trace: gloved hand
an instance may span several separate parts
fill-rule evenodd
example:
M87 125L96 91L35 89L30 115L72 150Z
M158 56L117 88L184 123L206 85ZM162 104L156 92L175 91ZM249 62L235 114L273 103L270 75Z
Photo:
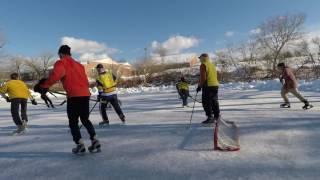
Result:
M5 96L5 98L7 102L11 102L10 98L7 96Z
M37 105L37 103L35 99L32 99L31 101L32 105Z
M200 92L202 88L199 86L198 86L196 90L198 92Z

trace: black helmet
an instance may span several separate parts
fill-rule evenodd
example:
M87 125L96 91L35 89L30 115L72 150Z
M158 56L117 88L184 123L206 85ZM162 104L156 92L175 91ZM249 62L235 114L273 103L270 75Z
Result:
M71 55L71 48L67 45L64 45L60 46L59 51L58 49L58 54Z
M285 63L278 63L277 67L286 67Z
M96 67L96 69L99 69L104 68L102 64L98 64Z
M13 80L17 80L19 76L18 73L12 73L10 76L11 79Z

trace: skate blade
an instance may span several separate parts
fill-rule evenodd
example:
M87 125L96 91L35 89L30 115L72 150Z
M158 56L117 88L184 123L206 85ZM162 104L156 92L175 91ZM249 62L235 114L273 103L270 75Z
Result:
M281 107L279 108L287 109L291 108L291 106L289 107Z
M71 152L75 155L80 156L84 156L86 154L85 150L84 152Z
M25 134L25 131L18 133L12 133L12 136L19 136Z
M313 108L313 105L308 106L310 107L308 107L302 109L307 110Z
M89 150L90 153L100 153L101 151L101 149L99 148L95 148L97 149Z
M85 154L85 152L77 153L75 153L73 152L74 155L79 156L84 156Z
M107 128L111 126L108 124L102 124L104 125L99 125L100 128Z
M206 124L201 124L202 127L212 127L216 124L214 123L210 123Z

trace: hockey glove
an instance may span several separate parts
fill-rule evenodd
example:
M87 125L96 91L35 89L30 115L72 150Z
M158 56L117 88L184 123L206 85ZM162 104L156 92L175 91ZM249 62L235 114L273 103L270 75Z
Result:
M32 105L37 105L37 103L35 99L32 99L31 101Z
M197 93L201 91L201 89L202 89L199 85L196 90L197 92Z
M5 98L7 102L11 102L10 98L7 96L5 96Z

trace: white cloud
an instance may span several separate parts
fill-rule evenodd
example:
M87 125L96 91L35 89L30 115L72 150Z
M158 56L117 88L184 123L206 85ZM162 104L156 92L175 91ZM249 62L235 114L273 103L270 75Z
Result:
M319 47L315 44L313 42L314 39L319 38L320 38L320 30L315 30L317 31L312 31L306 34L304 38L309 44L309 48L311 51L312 52L318 52L319 48L318 50Z
M79 58L81 60L97 60L104 59L108 59L111 58L107 55L109 54L103 53L98 54L94 53L83 53L85 54L81 54Z
M151 45L152 52L155 54L161 55L176 54L180 53L183 50L188 49L194 47L198 45L200 41L197 38L193 37L187 37L178 35L170 37L168 40L167 40L161 43L157 41L153 41Z
M100 43L96 41L78 38L70 37L62 37L61 40L61 45L64 44L69 45L71 48L72 53L75 53L80 55L79 59L82 60L93 60L100 59L109 58L109 55L112 54L119 52L119 50L117 49L108 47L105 43Z
M316 31L314 31L310 32L305 35L306 40L310 41L314 38L319 37L320 39L320 30Z
M225 34L226 37L230 37L234 36L235 32L233 31L227 31Z
M250 34L254 34L253 35L261 33L261 29L259 28L254 29L250 30Z

